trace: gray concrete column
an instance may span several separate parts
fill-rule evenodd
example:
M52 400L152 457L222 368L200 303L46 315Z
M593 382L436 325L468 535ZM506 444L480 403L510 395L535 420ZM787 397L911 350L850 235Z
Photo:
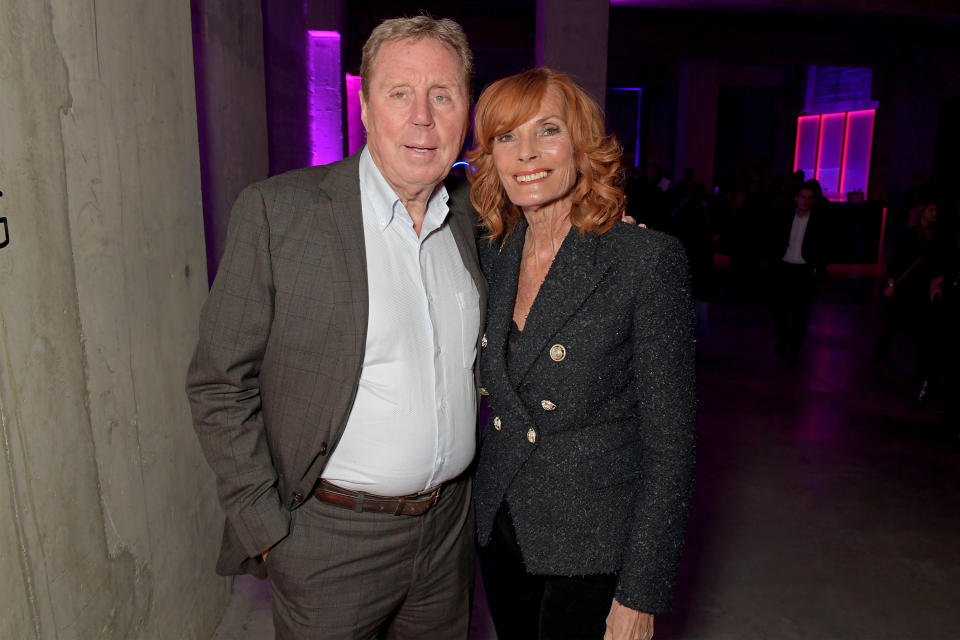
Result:
M535 66L547 66L570 74L604 109L606 93L609 13L609 0L536 0Z
M681 178L685 168L693 168L697 179L709 188L712 184L714 167L714 155L716 139L718 99L719 91L719 63L712 60L685 60L679 65L676 137L676 151L674 161L674 181Z
M248 184L267 177L269 165L261 3L256 0L191 0L200 157L207 252L207 270L211 282L223 252L229 213L236 196Z
M7 217L11 242L0 251L0 571L0 638L92 638L197 639L210 637L229 595L229 582L212 573L221 524L212 480L192 431L182 380L196 336L198 311L207 291L204 253L189 4L141 0L101 0L97 2L0 0L0 216Z

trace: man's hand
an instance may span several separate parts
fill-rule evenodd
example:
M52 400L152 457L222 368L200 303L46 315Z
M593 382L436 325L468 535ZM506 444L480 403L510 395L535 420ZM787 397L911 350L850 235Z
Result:
M606 621L606 631L602 640L649 640L653 637L654 627L654 615L638 611L624 606L614 599Z

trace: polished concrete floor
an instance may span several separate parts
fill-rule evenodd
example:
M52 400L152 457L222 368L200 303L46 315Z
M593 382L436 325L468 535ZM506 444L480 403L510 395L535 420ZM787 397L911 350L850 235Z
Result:
M698 341L700 406L697 481L688 536L672 613L656 617L656 639L683 638L692 640L893 639L943 640L960 637L960 447L955 428L944 427L935 407L911 405L917 386L908 366L876 368L869 358L882 313L873 268L835 268L819 291L800 365L790 369L774 357L769 314L756 293L737 297L728 294L726 269L718 271L717 301L710 310L711 333ZM270 637L269 597L262 583L251 578L237 581L233 598L215 639L242 640ZM472 640L494 640L481 591L476 603ZM910 363L908 343L900 342L892 352L897 362Z

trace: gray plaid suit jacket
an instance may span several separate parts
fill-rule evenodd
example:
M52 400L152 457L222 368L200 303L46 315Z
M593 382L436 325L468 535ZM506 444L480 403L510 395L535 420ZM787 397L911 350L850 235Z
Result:
M364 354L368 313L368 290L359 183L359 153L341 162L292 171L249 186L240 194L231 213L225 254L201 315L199 341L187 375L187 389L198 439L217 478L219 499L227 517L217 572L226 575L246 572L265 576L259 555L288 534L291 511L302 505L340 438L356 395ZM466 183L449 187L449 222L464 262L480 292L481 315L486 309L486 285L478 264L473 211Z

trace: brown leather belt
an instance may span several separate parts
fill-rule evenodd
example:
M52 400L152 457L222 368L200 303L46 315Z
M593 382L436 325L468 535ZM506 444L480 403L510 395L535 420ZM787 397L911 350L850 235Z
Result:
M321 479L314 491L315 497L320 501L334 506L359 512L368 512L385 513L396 515L418 516L423 514L431 508L439 499L441 486L432 491L399 497L382 496L349 490L333 484L325 480Z

